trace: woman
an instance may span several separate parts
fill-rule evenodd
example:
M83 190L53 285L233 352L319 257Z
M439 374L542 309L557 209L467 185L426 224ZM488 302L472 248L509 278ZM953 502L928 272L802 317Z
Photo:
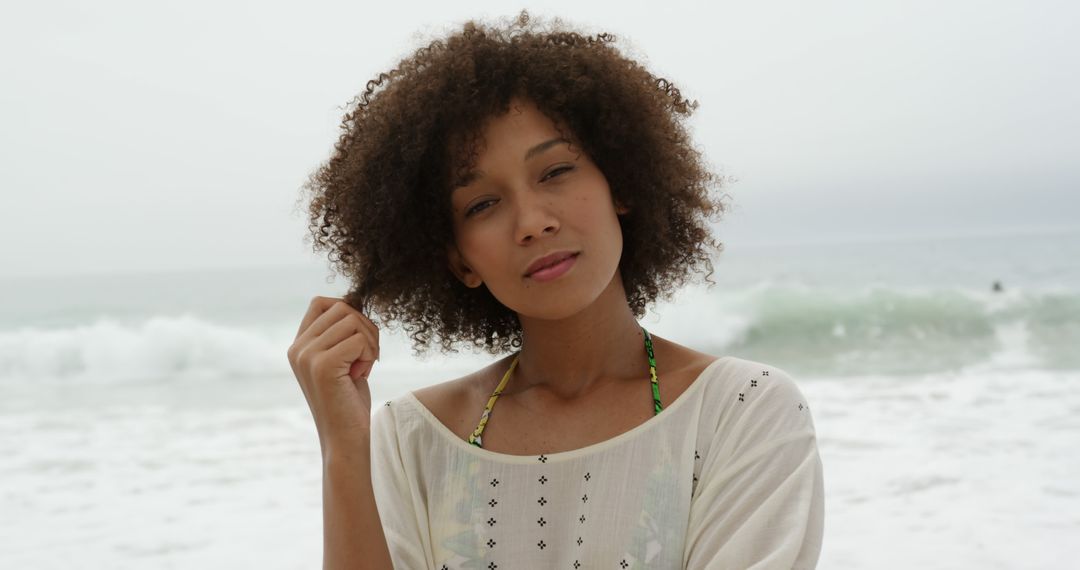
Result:
M434 42L371 83L346 118L334 155L311 177L311 227L317 246L327 249L353 285L345 299L315 298L288 354L316 422L323 453L325 566L337 568L813 568L821 550L824 484L812 418L800 390L783 370L762 363L701 353L649 332L636 321L661 294L668 297L698 265L710 268L707 218L725 209L708 191L717 178L706 169L679 121L694 110L674 87L615 51L607 34L589 37L561 29L536 32L523 11L506 31L467 22L461 32ZM471 374L409 393L372 411L368 375L379 355L377 316L404 324L418 349L437 337L445 351L461 340L504 357Z

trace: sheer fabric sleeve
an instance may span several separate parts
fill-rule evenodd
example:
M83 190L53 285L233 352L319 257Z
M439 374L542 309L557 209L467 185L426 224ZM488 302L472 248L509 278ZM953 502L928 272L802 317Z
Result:
M717 430L703 463L696 493L692 499L684 562L686 570L719 569L811 569L816 567L823 537L824 501L823 469L818 450L814 424L804 396L784 370L766 366L757 368L734 383L730 393L723 396Z
M414 496L404 465L394 413L390 406L383 405L372 415L371 432L371 450L372 482L377 506L395 570L421 570L435 567L430 554L431 550L426 539L429 535L424 522L426 518L417 507L418 502Z

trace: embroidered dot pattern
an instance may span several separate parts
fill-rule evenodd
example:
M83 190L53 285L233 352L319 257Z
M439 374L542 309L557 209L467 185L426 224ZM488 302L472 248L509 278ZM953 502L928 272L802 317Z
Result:
M701 468L701 456L696 448L694 451L694 466L692 471L693 475L691 487L691 497L696 493L697 484L699 479L699 475Z
M547 530L553 523L549 517L542 514L535 519L538 535L535 544L538 552L542 552L551 546L552 534ZM588 519L584 511L588 502L588 485L593 476L592 471L586 471L581 474L580 485L583 492L581 496L581 511L577 516L579 526L583 527ZM551 480L546 473L541 473L536 479L536 486L533 490L536 494L535 502L541 510L550 502L542 490ZM486 522L489 529L494 529L498 522L496 508L500 503L498 497L492 495L487 502L490 511ZM499 542L491 535L484 543L491 553L495 553ZM492 493L497 493L501 481L496 477L492 477L489 481L488 486ZM585 532L579 532L574 542L580 549L585 543ZM545 465L548 459L546 455L542 454L535 457L540 465ZM577 557L572 564L572 568L579 569L583 564L581 559ZM489 567L497 567L498 563L494 559L489 561Z
M538 553L552 546L552 535L548 533L550 528L557 527L549 517L541 515L535 519L537 529L540 534L534 544ZM542 509L550 502L542 491L551 480L547 473L542 473L536 478L535 501L538 509ZM692 497L696 491L704 458L699 449L693 449L693 472L691 488ZM744 402L759 385L759 381L769 376L769 370L763 370L759 378L752 378L747 381L747 386L744 391L738 393L738 402ZM498 496L492 496L486 503L491 512L485 521L488 528L494 530L498 522L496 509L500 503ZM593 475L589 470L581 474L582 491L579 508L584 511L588 505L589 499L587 486ZM574 542L580 549L585 543L585 526L589 518L581 511L576 518L582 531L578 533ZM487 546L490 552L494 553L499 543L494 536L490 536L482 543ZM632 556L620 560L615 567L622 569L629 568L635 560ZM500 484L498 477L492 477L488 482L492 493L498 493ZM570 566L575 570L580 570L584 565L579 556ZM549 459L544 453L535 457L540 465L545 465ZM493 559L484 567L490 570L499 569L499 564ZM797 408L800 412L809 410L809 406L804 402L797 402ZM438 568L442 570L452 570L445 562ZM387 407L391 406L392 401L388 400L383 404Z
M517 362L516 356L509 369L491 397L483 413L479 424L469 439L469 443L482 448L482 433L491 416L492 408L497 398L501 393ZM654 416L664 410L660 400L656 370L656 363L650 335L646 329L642 328L646 351L649 362L650 380L653 396ZM537 480L539 486L536 490L538 495L535 501L539 508L545 507L549 502L541 489L550 481L546 473L541 473ZM581 508L585 509L588 502L588 493L586 488L593 474L587 471L582 476ZM536 543L538 550L542 551L550 545L543 533ZM541 515L537 520L537 527L543 531L550 521ZM493 493L498 491L499 478L491 478L490 485ZM499 503L494 495L487 503L492 512ZM489 528L494 527L498 521L493 512L487 521ZM542 465L547 464L548 458L544 453L537 456L537 461ZM584 532L575 539L579 548L584 542ZM491 550L498 544L492 537L486 543ZM578 518L580 524L584 525L587 519L583 511ZM573 563L573 568L579 568L582 564L578 558ZM496 562L492 560L488 567L497 567ZM624 558L623 565L627 564Z

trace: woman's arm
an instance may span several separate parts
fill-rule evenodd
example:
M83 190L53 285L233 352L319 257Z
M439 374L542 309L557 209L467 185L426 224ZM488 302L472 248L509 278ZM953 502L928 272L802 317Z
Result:
M688 570L708 570L728 568L763 570L810 570L816 566L822 546L824 517L823 467L817 445L816 432L805 397L786 372L774 366L745 370L744 379L728 397L712 446L706 450L698 486L692 500L684 567Z
M325 451L323 465L324 569L393 570L392 561L376 504L371 475L370 432L364 443L359 445L339 446Z
M371 439L371 397L368 377L379 355L378 328L364 315L338 298L316 296L312 299L293 343L287 352L289 362L311 410L319 438L323 461L324 569L335 569L394 570L377 508L372 480Z

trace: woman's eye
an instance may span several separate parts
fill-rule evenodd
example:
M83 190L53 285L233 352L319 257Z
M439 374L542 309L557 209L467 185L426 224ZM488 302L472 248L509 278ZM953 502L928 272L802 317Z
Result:
M481 211L486 208L481 208L479 207L492 202L495 200L485 200L469 208L466 212L466 217L470 216L477 212Z
M574 168L566 165L565 167L561 167L554 170L548 173L548 175L543 178L542 177L542 181L554 176L558 173L560 173L564 171L568 171Z
M493 202L496 200L485 200L478 203L471 207L465 212L465 216L469 217L486 209L485 205ZM550 172L540 180L544 181L565 171L573 170L574 167L570 166L565 166L556 169Z

